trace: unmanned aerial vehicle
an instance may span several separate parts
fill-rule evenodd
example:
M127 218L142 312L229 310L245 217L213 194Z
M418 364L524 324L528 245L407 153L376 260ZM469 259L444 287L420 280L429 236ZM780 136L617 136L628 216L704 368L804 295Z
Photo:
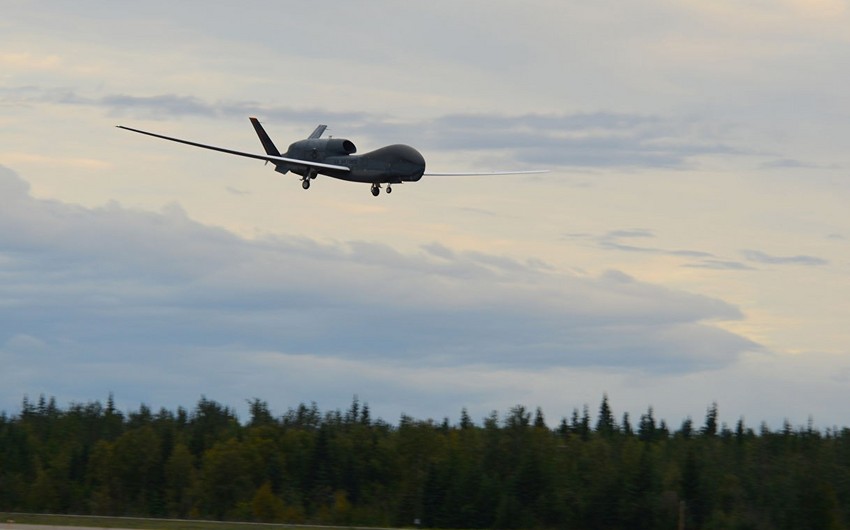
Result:
M310 189L311 181L320 174L346 181L370 184L373 197L380 194L382 184L386 185L386 193L391 193L393 184L418 181L425 175L440 176L489 175L542 173L546 170L507 171L478 173L438 173L426 172L425 160L421 153L412 147L401 144L391 145L358 155L356 145L349 140L340 138L321 138L328 126L320 125L305 139L293 142L285 153L280 152L257 119L251 116L251 121L266 154L255 154L189 141L119 125L119 128L158 138L215 151L271 162L277 172L284 174L291 172L301 177L302 189Z

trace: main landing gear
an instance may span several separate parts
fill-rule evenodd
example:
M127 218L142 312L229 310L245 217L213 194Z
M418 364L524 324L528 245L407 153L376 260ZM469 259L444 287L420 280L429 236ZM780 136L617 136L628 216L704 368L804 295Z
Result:
M377 197L380 193L381 188L379 183L373 183L371 186L371 192L373 196ZM391 184L387 184L386 191L387 195L388 194L392 192Z
M302 187L305 191L306 190L310 188L311 180L316 178L317 174L316 172L311 171L302 177Z

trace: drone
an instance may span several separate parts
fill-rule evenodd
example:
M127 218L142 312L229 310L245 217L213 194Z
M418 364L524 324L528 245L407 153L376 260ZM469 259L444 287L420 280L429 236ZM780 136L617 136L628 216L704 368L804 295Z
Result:
M119 125L118 128L154 137L201 148L264 161L273 164L276 172L283 174L292 173L300 176L302 188L306 191L319 174L345 181L370 184L372 195L378 197L384 183L387 194L391 193L393 184L418 181L424 176L456 176L524 174L544 173L548 170L503 171L480 173L440 173L426 172L425 158L415 148L401 144L390 145L359 155L355 144L349 140L340 138L321 138L328 126L319 124L306 139L293 142L283 154L279 151L257 118L249 117L266 154L249 153L181 139Z

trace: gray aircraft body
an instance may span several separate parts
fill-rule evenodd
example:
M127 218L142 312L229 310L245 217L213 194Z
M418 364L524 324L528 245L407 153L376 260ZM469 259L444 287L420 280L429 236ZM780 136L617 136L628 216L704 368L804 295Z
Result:
M320 124L308 138L292 143L285 153L280 153L258 120L252 116L250 120L258 136L266 154L253 154L171 137L119 125L119 128L146 135L215 151L272 162L277 172L284 174L291 172L300 176L303 189L309 189L311 181L320 174L342 180L371 184L372 196L379 196L382 184L386 184L386 193L393 191L391 185L419 181L424 175L443 176L516 174L542 173L546 171L514 171L479 173L426 173L424 156L412 147L401 144L390 145L356 156L356 146L350 140L338 138L320 138L328 126Z

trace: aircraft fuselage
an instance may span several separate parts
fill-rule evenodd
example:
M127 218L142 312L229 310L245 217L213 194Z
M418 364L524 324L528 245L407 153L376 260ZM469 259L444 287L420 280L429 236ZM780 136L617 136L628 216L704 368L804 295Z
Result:
M335 178L354 182L378 184L382 183L393 184L405 182L415 182L421 179L425 171L425 160L421 153L412 147L401 144L390 145L356 156L356 147L349 139L311 139L294 142L282 156L287 158L318 162L330 165L347 167L347 171L328 168L307 167L289 163L276 163L276 171L283 173L292 172L302 176L321 174Z

